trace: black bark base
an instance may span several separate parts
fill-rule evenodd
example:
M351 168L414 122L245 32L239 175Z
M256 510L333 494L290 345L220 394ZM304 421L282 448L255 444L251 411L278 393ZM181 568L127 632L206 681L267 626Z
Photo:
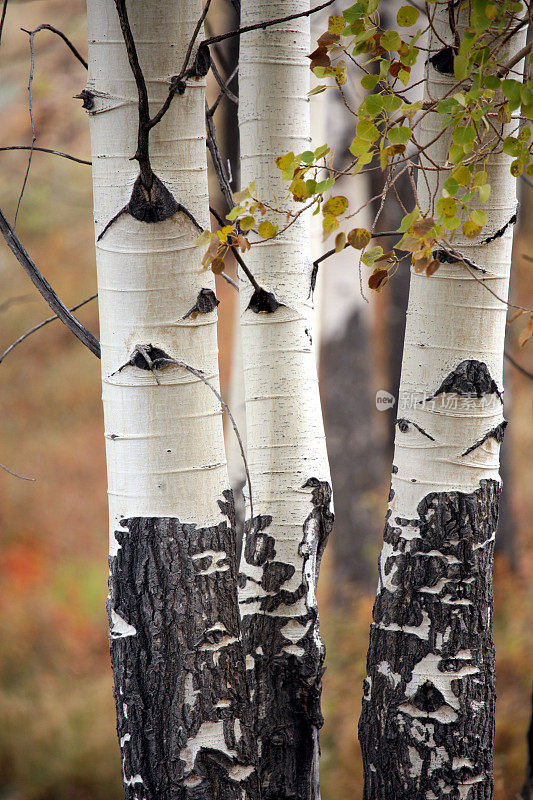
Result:
M230 521L202 529L174 518L134 518L122 520L123 531L114 533L120 545L116 556L110 558L110 593L108 605L117 720L126 800L241 800L244 790L247 798L257 798L244 661L241 651L237 602L232 492L225 492L226 502L219 504Z
M382 577L388 580L389 588L380 583L374 608L359 734L365 767L364 800L491 800L493 794L492 761L495 692L494 685L494 650L492 638L492 566L500 487L499 482L488 480L472 493L430 493L420 502L416 520L388 519L384 535L385 547L392 546L394 553L381 563Z

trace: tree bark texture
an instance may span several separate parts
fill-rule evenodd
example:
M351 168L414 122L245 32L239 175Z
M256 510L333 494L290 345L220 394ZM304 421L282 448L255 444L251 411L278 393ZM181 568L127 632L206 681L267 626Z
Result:
M370 639L362 714L359 729L365 769L364 800L489 800L493 797L492 756L494 721L494 656L492 638L492 563L500 492L499 453L503 432L502 369L506 306L487 291L486 284L501 298L507 298L512 242L512 225L507 225L516 210L516 183L509 170L510 158L501 153L490 155L485 167L492 188L490 201L485 205L489 223L477 241L456 234L453 245L487 270L478 282L460 262L443 263L432 278L412 272L401 378L390 503L379 565L379 580ZM454 85L454 76L437 71L429 60L426 66L426 99L442 96ZM442 178L433 170L418 185L420 208L428 212ZM453 45L446 4L436 8L435 27L443 41ZM442 127L439 114L429 113L422 122L421 143L432 141ZM445 162L449 140L445 135L430 145L427 156L440 165ZM512 54L523 44L520 33L508 43ZM444 45L433 37L429 57ZM459 19L459 34L468 20L468 8ZM481 241L499 231L504 232L487 243Z
M236 800L258 796L246 686L245 663L239 639L233 504L226 470L220 402L197 376L174 364L152 373L142 352L154 355L162 352L200 371L218 389L216 303L198 302L214 294L213 274L201 268L201 250L194 245L198 232L188 217L179 211L164 222L142 221L124 213L108 228L96 245L101 337L103 395L110 510L110 569L108 606L114 686L124 786L127 800L202 800L213 797ZM88 0L89 79L95 222L97 236L128 201L139 174L133 157L137 148L138 96L113 0ZM189 77L183 96L176 96L167 114L150 133L150 162L156 177L205 228L209 226L203 78ZM151 115L157 111L167 97L170 77L179 73L190 38L203 9L200 0L175 2L128 2L129 20L147 86Z
M245 257L258 283L281 303L272 313L254 311L252 288L242 276L240 297L248 453L256 518L246 525L239 590L243 636L256 725L262 795L265 800L309 800L318 798L318 731L321 725L320 696L324 649L318 630L316 586L321 555L332 524L331 493L312 339L311 268L309 218L304 214L281 236L253 247ZM285 200L287 188L273 159L281 154L309 149L309 27L309 18L301 18L241 36L239 112L243 187L256 178L258 196L294 211L296 206ZM281 2L246 0L242 5L242 25L309 10L308 0Z

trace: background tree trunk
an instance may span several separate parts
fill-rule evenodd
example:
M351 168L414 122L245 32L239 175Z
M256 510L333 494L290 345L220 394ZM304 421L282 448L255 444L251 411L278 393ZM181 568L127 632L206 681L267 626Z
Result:
M365 769L365 799L398 800L455 796L471 800L489 800L492 796L492 753L494 722L494 652L492 638L492 561L500 491L498 438L503 420L501 393L506 304L498 301L460 263L443 264L432 278L412 273L402 369L392 486L379 570L379 586L373 616L360 733ZM512 225L501 236L486 244L457 235L453 244L483 264L493 292L507 298L512 242ZM516 210L515 181L509 173L510 158L492 155L486 167L492 191L487 210L489 220L485 237L505 227ZM454 83L454 76L437 72L428 61L426 97L441 97ZM419 184L420 207L428 212L438 187L438 173L430 172ZM436 9L435 26L443 40L453 44L446 7ZM422 142L429 142L441 128L438 114L428 114L422 124ZM444 136L427 150L434 162L444 164L449 140ZM523 44L519 34L511 43L513 53ZM430 49L434 52L443 46L433 39Z
M260 285L273 293L282 305L272 313L257 313L249 307L252 289L243 277L240 295L249 465L251 470L255 518L246 530L241 565L241 615L260 757L261 782L264 800L318 798L318 731L321 725L320 696L324 649L318 633L318 616L315 593L321 554L332 524L331 493L312 341L310 286L311 271L309 219L303 214L283 236L253 247L245 258ZM243 187L256 178L258 195L294 210L294 205L284 203L287 190L273 159L292 150L296 153L309 149L309 60L309 18L302 18L242 36L240 64L240 125ZM291 0L282 4L259 0L242 2L242 25L308 10L308 0Z
M254 795L255 776L247 715L245 668L239 636L232 501L226 467L219 402L202 380L174 364L159 372L160 386L140 356L121 371L138 345L157 348L201 371L218 388L216 310L187 316L202 290L214 291L213 273L201 270L201 251L193 246L198 231L185 215L178 213L165 222L148 224L123 213L97 244L103 392L110 509L110 590L108 604L115 697L125 792L128 800L167 800L178 797L242 798ZM89 74L87 89L95 95L90 109L96 234L128 202L136 176L137 92L124 44L114 1L88 0ZM209 224L207 185L203 79L190 78L184 95L175 99L167 115L151 132L151 161L155 174L206 228ZM130 22L147 85L152 114L167 97L169 77L178 72L202 8L201 0L184 0L179 4L156 0L129 4Z

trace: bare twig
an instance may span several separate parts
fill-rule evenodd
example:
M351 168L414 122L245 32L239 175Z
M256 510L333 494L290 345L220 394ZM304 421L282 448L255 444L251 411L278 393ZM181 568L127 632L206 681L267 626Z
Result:
M29 176L36 137L33 113L33 108L32 87L34 72L35 61L34 42L35 33L31 31L29 40L30 46L30 71L28 87L29 97L29 112L32 135L32 139L27 166L21 190L18 198L14 220L14 226L15 228L20 207Z
M228 88L238 72L239 67L237 64L225 82L223 79L213 61L211 64L211 69L216 80L221 89L221 91L211 107L208 111L209 116L213 116L223 96L227 96L230 101L237 105L239 102L239 98Z
M41 328L59 318L57 314L54 315L44 320L27 331L11 344L0 356L0 364L10 352L23 341ZM98 295L95 293L69 309L70 312L76 311L79 308L96 298Z
M40 30L48 30L56 34L64 41L78 61L83 65L85 69L88 69L88 63L83 57L74 45L62 31L49 24L42 24L32 31L22 28L22 30L31 36L35 36Z
M48 304L66 326L73 332L76 337L98 357L100 357L100 346L97 338L77 320L65 306L48 282L40 272L26 251L17 235L0 208L0 229L8 245L25 271Z
M162 385L156 373L170 365L177 366L192 374L204 383L214 394L228 415L238 441L245 469L250 496L250 505L251 517L253 521L253 505L251 481L244 446L235 420L228 406L221 396L219 392L205 376L203 372L181 361L171 357L164 350L150 345L136 345L128 361L116 370L109 377L119 373L129 366L135 366L142 369L147 369L151 371L158 385Z
M56 155L75 162L86 165L92 165L91 161L82 159L63 152L47 148L31 146L16 145L18 146L6 146L0 147L0 151L32 150Z
M215 43L259 29L263 29L295 19L303 17L307 17L333 4L336 0L327 0L327 1L307 11L293 14L283 17L239 28L233 31L222 34L205 39L201 44L208 46Z
M219 183L221 191L227 203L229 209L233 208L234 204L233 200L233 196L220 150L216 138L216 133L213 119L206 104L206 143L211 155L212 161Z
M0 463L0 468L2 469L11 475L15 477L19 478L23 480L30 481L34 482L36 479L31 477L27 477L19 474L13 471L6 466L4 464Z
M8 0L4 0L3 4L1 17L0 20L0 44L1 42L4 25L7 9Z
M202 372L182 362L172 358L165 358L160 360L169 364L173 364L184 369L199 378L212 391L219 401L226 412L230 421L238 442L245 470L249 492L250 506L250 514L252 522L254 517L251 480L243 442L235 420L227 404L222 398L220 394L217 390L205 377ZM157 370L157 359L153 364Z

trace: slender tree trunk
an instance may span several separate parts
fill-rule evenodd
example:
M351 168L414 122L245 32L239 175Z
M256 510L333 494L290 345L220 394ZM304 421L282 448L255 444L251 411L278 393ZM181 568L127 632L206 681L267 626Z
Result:
M138 344L154 357L156 348L202 372L218 388L216 311L187 315L202 290L214 291L213 273L202 271L200 251L193 245L198 231L185 215L178 213L165 222L146 224L124 213L97 243L97 256L104 411L110 510L110 590L108 603L111 654L124 786L127 800L175 800L183 798L242 798L255 796L246 695L246 680L239 634L232 503L227 474L219 402L202 380L174 364L158 372L159 385L139 353L121 372ZM89 0L89 90L94 96L90 111L93 169L95 224L97 235L128 201L138 171L132 158L137 146L137 94L113 0ZM203 79L189 78L184 96L176 97L168 114L149 136L152 169L170 191L206 228L209 223L207 187ZM169 76L177 74L202 7L200 0L177 2L130 2L128 10L153 113L167 97Z
M243 276L240 293L249 463L252 479L254 519L247 527L241 562L240 600L243 633L260 756L260 775L264 800L318 799L318 731L321 725L320 696L324 648L318 632L318 616L315 591L321 555L332 524L331 493L312 342L310 286L311 271L309 219L303 214L285 235L252 248L245 257L258 282L282 304L272 313L256 312L249 307L252 291ZM309 64L305 57L309 50L309 19L302 18L244 35L241 40L240 77L240 125L243 187L256 178L258 194L284 204L288 184L283 185L273 158L290 151L301 152L309 148ZM308 0L291 0L282 3L265 0L246 0L242 4L242 25L308 10Z
M431 279L412 273L405 339L390 502L379 568L378 592L374 609L360 729L365 771L364 800L460 800L489 800L493 794L492 759L494 720L494 651L492 637L492 563L500 490L498 461L503 419L501 392L506 308L459 263L444 263ZM457 236L453 244L488 270L483 277L498 296L507 298L513 227L508 225L503 234L487 244ZM486 168L493 193L486 209L490 220L483 238L502 229L516 211L515 181L509 173L510 158L500 153L489 158ZM426 97L441 97L454 83L454 76L437 72L428 62ZM419 182L420 207L429 211L439 178L435 171ZM443 40L453 45L446 6L436 8L435 26ZM441 128L440 116L430 113L423 122L422 141L429 142ZM445 162L448 143L444 137L431 146L428 153L436 164ZM512 53L523 45L520 35L512 41ZM444 46L433 39L431 46L433 53Z

